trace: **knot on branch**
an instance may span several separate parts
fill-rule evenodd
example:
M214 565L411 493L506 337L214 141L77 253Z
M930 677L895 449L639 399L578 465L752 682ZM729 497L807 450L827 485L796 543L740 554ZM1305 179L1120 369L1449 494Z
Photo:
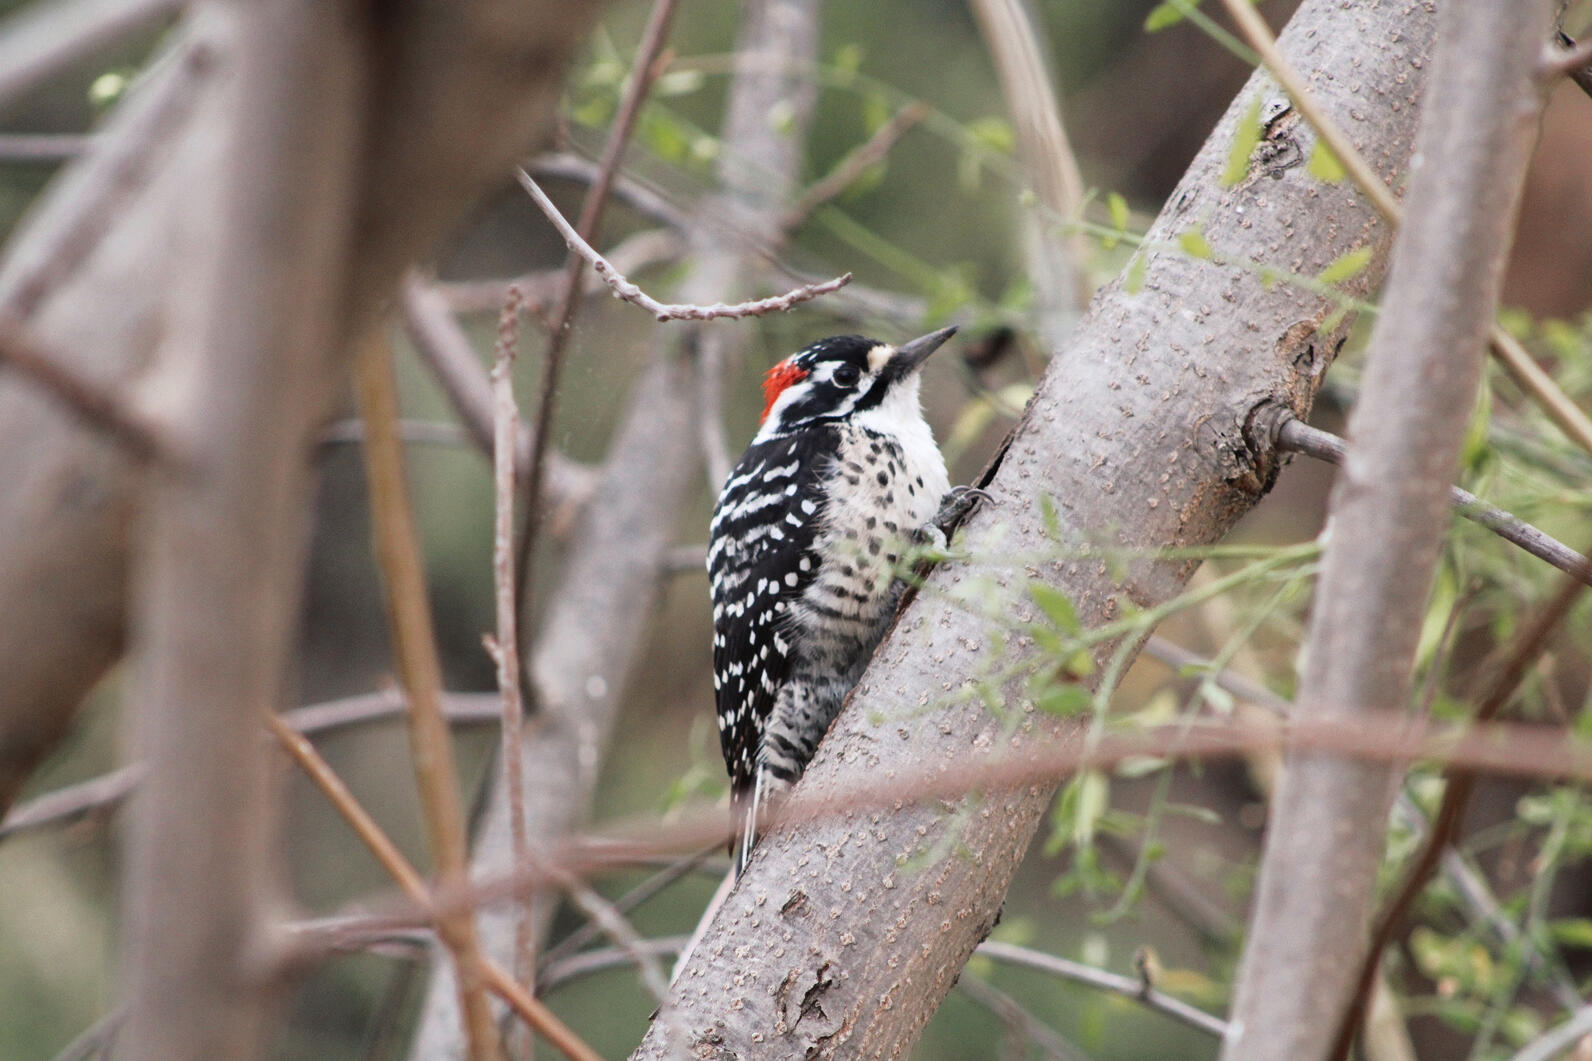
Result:
M804 1057L815 1057L833 1039L847 1028L842 1000L834 994L841 977L835 962L824 958L815 965L789 971L775 993L778 1016L777 1034L798 1039Z
M1281 462L1276 443L1276 433L1282 422L1295 416L1290 406L1271 395L1264 395L1225 416L1213 416L1204 420L1199 427L1196 448L1215 465L1222 481L1241 497L1233 499L1240 505L1252 504L1269 491L1275 481Z

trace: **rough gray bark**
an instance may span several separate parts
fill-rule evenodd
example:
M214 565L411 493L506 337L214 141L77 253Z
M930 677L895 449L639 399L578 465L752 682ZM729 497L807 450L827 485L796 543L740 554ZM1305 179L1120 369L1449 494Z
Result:
M118 1035L117 1055L132 1060L256 1057L270 996L247 968L264 930L275 877L270 841L273 795L259 734L261 716L279 705L297 612L310 493L310 453L337 390L347 240L355 217L357 157L345 148L357 139L369 57L343 6L316 0L203 7L198 16L226 67L205 104L217 113L206 186L191 190L189 213L172 241L179 263L152 401L184 462L153 471L138 539L132 706L149 779L135 800L124 892L126 1023Z
M1291 112L1274 117L1242 183L1226 188L1219 183L1235 128L1253 99L1283 100L1270 78L1256 75L1229 110L1150 232L1141 289L1117 282L1100 293L1070 347L1055 357L991 485L994 502L974 513L966 541L974 561L941 568L886 641L793 798L839 799L856 778L884 779L932 763L954 764L971 749L1026 746L1056 738L1066 727L1035 712L1020 678L1003 689L1011 718L999 720L978 706L946 705L949 693L1036 655L1024 638L1006 637L1004 659L990 659L997 616L1035 617L1025 589L1034 577L1066 590L1087 625L1119 616L1122 597L1146 607L1177 593L1195 566L1158 550L1217 541L1267 488L1279 464L1271 433L1279 417L1304 414L1348 324L1331 320L1332 302L1285 283L1265 285L1249 262L1264 262L1309 277L1351 249L1372 248L1371 264L1343 286L1354 295L1372 291L1386 268L1388 234L1372 209L1346 184L1323 184L1304 168L1314 138ZM904 1056L996 917L1008 883L1052 795L1051 785L957 802L838 817L769 835L675 985L670 1002L691 1041L668 1041L669 1022L655 1022L636 1057ZM1427 5L1309 0L1289 25L1283 49L1385 177L1395 183L1407 164L1433 23ZM1179 234L1198 226L1222 257L1201 260L1172 248ZM1079 555L1088 540L1133 551L1120 581L1104 558ZM1050 537L1037 499L1053 498L1064 540ZM947 598L963 590L979 602L974 609Z
M1553 0L1442 4L1436 60L1415 150L1422 163L1414 170L1380 317L1370 343L1361 394L1350 423L1348 456L1331 501L1331 534L1316 595L1297 712L1311 718L1380 718L1407 710L1414 654L1448 519L1448 492L1472 410L1520 196L1544 98L1534 67L1552 25ZM1288 757L1269 823L1256 903L1223 1058L1328 1057L1364 961L1377 867L1382 857L1388 811L1401 771L1388 765L1302 752Z
M498 0L404 0L348 18L357 22L373 64L360 141L343 146L360 157L358 211L344 309L344 334L352 334L391 290L402 269L437 238L545 132L568 59L602 5ZM27 317L29 334L71 369L120 393L136 393L166 329L165 297L180 267L171 239L211 174L207 150L227 117L203 103L215 56L191 53L156 74L81 161L59 180L0 265L0 307ZM122 455L75 425L25 381L0 370L0 673L0 810L9 805L30 772L66 730L79 701L121 653L125 634L129 528L138 513L137 476ZM72 268L53 269L65 256Z
M682 509L701 473L702 391L717 386L721 366L748 337L744 325L724 321L663 326L605 467L602 482L588 507L537 641L532 669L539 709L528 725L524 750L527 836L532 850L551 850L587 814L603 757L667 564ZM782 239L776 220L790 200L798 178L815 89L800 72L817 54L817 0L758 0L743 5L744 22L737 41L737 67L724 124L720 192L705 200L688 235L695 269L678 294L685 302L735 301L751 293L764 270L763 251ZM437 961L411 1052L416 1061L464 1056L451 969ZM512 866L505 792L496 784L475 844L473 874L500 875ZM513 911L502 904L479 915L486 954L507 966L513 943ZM545 900L537 903L534 932L542 936L554 907ZM793 121L776 127L767 117L782 102L792 107Z

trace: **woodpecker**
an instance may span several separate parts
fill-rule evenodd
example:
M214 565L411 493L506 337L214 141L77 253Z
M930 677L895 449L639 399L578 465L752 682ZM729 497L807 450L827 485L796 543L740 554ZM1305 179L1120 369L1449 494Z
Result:
M946 465L919 406L920 367L957 329L947 327L897 347L853 334L822 339L774 366L762 381L765 403L760 428L724 486L712 517L707 562L713 606L714 681L720 742L731 779L732 808L738 819L735 865L737 877L749 860L760 809L778 799L800 777L848 693L860 677L894 613L903 586L895 574L903 551L935 516L949 489Z

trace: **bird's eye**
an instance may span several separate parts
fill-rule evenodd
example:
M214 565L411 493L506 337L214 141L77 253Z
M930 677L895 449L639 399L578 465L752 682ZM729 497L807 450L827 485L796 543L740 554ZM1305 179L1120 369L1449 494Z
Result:
M837 384L848 387L856 384L860 377L860 371L857 366L846 363L841 365L834 371L833 378Z

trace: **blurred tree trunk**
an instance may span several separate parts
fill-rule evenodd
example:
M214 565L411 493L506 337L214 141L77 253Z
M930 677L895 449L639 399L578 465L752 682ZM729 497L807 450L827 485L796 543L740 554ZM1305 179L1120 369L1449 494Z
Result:
M1383 310L1371 338L1361 395L1349 424L1349 457L1332 495L1330 536L1314 603L1297 711L1312 718L1375 719L1406 712L1419 633L1448 525L1448 491L1472 415L1519 201L1543 102L1536 66L1553 19L1551 1L1496 0L1442 6L1436 60L1416 148L1424 164L1413 173ZM1368 951L1368 928L1390 805L1403 772L1398 766L1303 752L1288 758L1273 806L1248 943L1236 987L1233 1024L1222 1056L1234 1059L1329 1057Z
M365 326L404 268L456 222L466 208L546 134L568 60L602 5L540 2L405 0L368 12L360 5L339 3L338 18L353 25L371 72L350 128L361 132L339 148L359 158L353 235L338 252L348 261L337 330L343 341ZM162 345L179 326L176 301L193 295L176 283L185 266L173 252L176 233L192 219L195 191L212 185L229 113L212 103L216 83L233 76L233 57L191 28L111 120L92 152L62 174L11 245L0 268L0 313L25 324L28 337L73 371L152 409L167 401L157 370ZM77 425L29 382L0 369L0 674L0 814L9 806L32 770L65 733L82 698L120 656L126 642L128 569L133 527L141 508L142 476L125 454Z
M972 752L1082 740L1078 729L1037 712L1020 677L998 693L1014 717L996 718L973 696L966 706L944 706L948 694L1040 660L1026 638L1002 637L1006 657L992 662L993 614L1027 621L1038 614L1027 591L1033 577L1064 590L1087 625L1120 618L1127 603L1146 609L1177 594L1196 564L1160 550L1217 542L1268 488L1279 466L1274 429L1288 415L1303 417L1350 324L1331 301L1288 282L1264 283L1253 262L1310 278L1351 250L1369 251L1369 264L1341 286L1352 297L1373 292L1386 270L1390 235L1375 210L1347 184L1323 182L1306 167L1316 139L1269 77L1257 74L1234 102L1161 214L1125 276L1098 295L1070 347L1057 353L989 487L994 500L976 512L967 529L968 562L941 567L887 639L793 798L793 812L806 800L840 800L855 783L953 765ZM1051 799L1053 786L835 816L767 836L672 990L673 1021L656 1021L636 1056L793 1057L904 1056L997 917L1009 881ZM1306 0L1283 37L1284 52L1386 180L1397 185L1408 164L1434 26L1427 5L1344 5L1335 0ZM1258 97L1269 120L1243 180L1225 187L1222 177L1239 125ZM1125 575L1088 548L1092 542L1124 551ZM1052 500L1060 534L1041 508L1041 494ZM670 1029L689 1028L690 1041L670 1041ZM1109 645L1097 655L1096 675L1112 653Z
M0 268L0 315L8 330L120 399L158 430L172 458L140 468L105 438L84 430L17 373L0 372L0 696L0 810L66 729L79 701L131 642L137 649L132 717L152 770L135 808L126 888L128 1020L119 1056L170 1059L254 1056L268 1011L264 968L274 873L269 860L272 809L259 712L283 706L284 669L302 578L313 443L346 378L348 352L404 269L546 134L569 59L601 5L495 0L403 0L374 7L349 0L196 3L177 45L82 160L59 179Z

